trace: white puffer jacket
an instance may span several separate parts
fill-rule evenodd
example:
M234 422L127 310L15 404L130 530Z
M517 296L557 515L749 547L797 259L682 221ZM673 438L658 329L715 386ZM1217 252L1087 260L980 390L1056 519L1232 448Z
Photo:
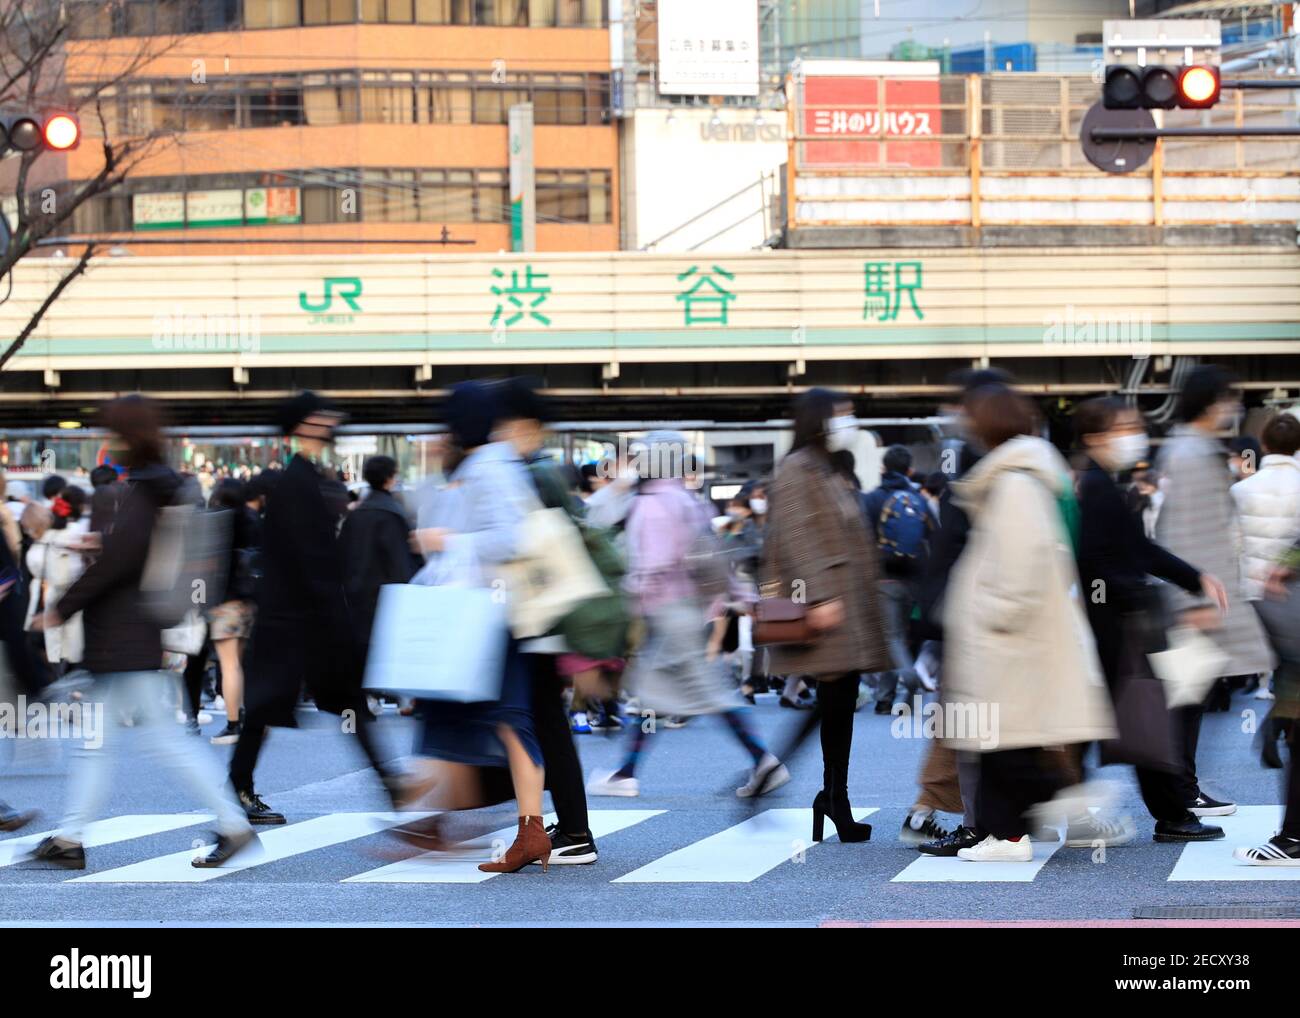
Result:
M1249 599L1261 599L1268 575L1278 560L1300 536L1300 462L1295 457L1275 454L1264 456L1257 472L1233 485L1230 489L1238 510L1242 533L1243 594Z

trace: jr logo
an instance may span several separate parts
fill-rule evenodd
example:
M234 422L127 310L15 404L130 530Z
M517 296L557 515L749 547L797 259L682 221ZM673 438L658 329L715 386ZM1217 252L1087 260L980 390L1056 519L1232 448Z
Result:
M356 300L362 294L362 279L355 277L327 277L323 279L324 293L321 303L310 302L305 291L299 293L300 307L305 311L318 314L327 312L332 305L335 292L354 311L362 310Z

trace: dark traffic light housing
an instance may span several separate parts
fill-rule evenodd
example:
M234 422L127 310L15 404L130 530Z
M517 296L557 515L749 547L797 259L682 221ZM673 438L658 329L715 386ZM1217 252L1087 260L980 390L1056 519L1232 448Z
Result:
M0 152L11 149L23 152L40 150L65 151L78 147L81 136L79 120L75 115L64 112L52 112L45 114L36 114L28 112L14 113L0 113Z
M1103 104L1106 109L1203 109L1212 107L1218 100L1220 91L1220 73L1217 67L1206 65L1177 66L1155 65L1142 67L1130 65L1110 65L1105 70L1103 89Z

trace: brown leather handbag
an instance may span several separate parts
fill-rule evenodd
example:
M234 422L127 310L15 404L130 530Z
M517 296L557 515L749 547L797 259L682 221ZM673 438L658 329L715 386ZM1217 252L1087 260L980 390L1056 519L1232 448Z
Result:
M809 623L807 615L808 605L789 598L775 597L765 597L756 602L752 638L754 646L767 646L785 644L805 644L813 642L818 634Z

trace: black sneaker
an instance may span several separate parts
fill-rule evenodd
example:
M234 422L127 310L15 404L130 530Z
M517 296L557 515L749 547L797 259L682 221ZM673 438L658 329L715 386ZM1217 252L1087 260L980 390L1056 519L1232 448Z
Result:
M548 865L582 865L596 863L598 856L597 848L590 833L581 838L575 839L558 830L558 826L553 824L546 827L546 832L550 838L552 846ZM541 860L534 860L534 864L540 864Z
M957 853L962 849L974 847L981 840L974 830L964 826L960 826L955 830L941 839L918 846L918 851L929 856L944 857L957 857Z
M212 736L210 740L211 744L216 745L224 745L237 743L241 732L241 726L238 721L232 722L228 721L222 730Z
M29 823L39 815L36 810L16 810L4 802L0 802L0 832L8 832L17 831Z
M875 715L890 715L892 712L893 701L877 701L874 708Z
M1218 801L1201 793L1196 800L1187 804L1188 811L1196 816L1225 816L1235 814L1237 810L1236 804L1231 802Z
M1252 865L1265 866L1283 866L1300 867L1300 839L1292 838L1278 834L1260 846L1252 848L1242 847L1235 849L1233 855L1236 860Z
M256 840L256 836L251 827L235 835L216 835L216 843L208 854L194 857L191 861L193 868L215 868L223 865Z
M918 811L911 811L904 820L900 834L900 841L906 844L919 846L927 843L936 842L948 837L952 833L939 824L935 819L933 811L926 813L922 819Z
M66 869L85 869L86 860L83 846L79 843L64 841L51 835L42 840L32 852L32 858L42 861L49 862Z
M286 819L283 814L274 811L253 791L242 791L237 794L244 809L248 822L253 825L277 825L286 823Z
M1156 822L1153 838L1155 842L1174 843L1219 840L1225 836L1222 828L1212 825L1203 824L1196 816L1190 815L1181 821L1160 820Z
M187 735L196 736L201 736L202 732L198 720L194 717L187 717L185 724L185 730Z

